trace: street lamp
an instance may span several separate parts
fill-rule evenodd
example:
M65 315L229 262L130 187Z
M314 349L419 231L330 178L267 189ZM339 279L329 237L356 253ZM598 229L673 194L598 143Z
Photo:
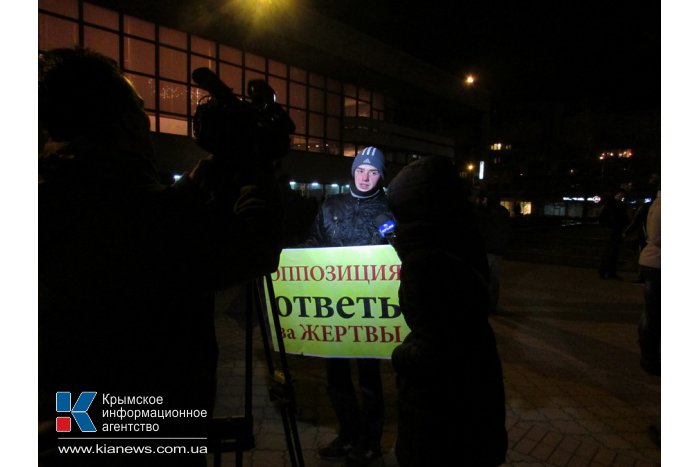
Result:
M464 79L464 82L465 86L469 88L474 86L476 81L476 79L475 75L471 74L467 74Z
M467 171L469 175L468 180L470 181L470 185L474 187L475 181L475 164L471 162L470 161L467 165Z

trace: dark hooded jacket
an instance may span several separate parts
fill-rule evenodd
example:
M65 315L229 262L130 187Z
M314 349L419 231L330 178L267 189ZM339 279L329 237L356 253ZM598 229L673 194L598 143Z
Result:
M388 194L390 206L396 217L396 236L393 243L402 262L399 296L400 307L411 332L392 354L392 363L396 372L399 395L399 421L396 454L401 466L466 465L495 466L505 461L507 438L505 427L505 400L502 370L494 335L488 320L489 301L485 252L467 198L450 162L440 159L423 159L404 168L390 185Z
M357 198L348 193L333 195L327 198L322 205L312 226L309 238L300 247L334 247L375 245L386 243L379 232L380 219L394 219L389 209L384 191L380 189L375 196L367 198Z

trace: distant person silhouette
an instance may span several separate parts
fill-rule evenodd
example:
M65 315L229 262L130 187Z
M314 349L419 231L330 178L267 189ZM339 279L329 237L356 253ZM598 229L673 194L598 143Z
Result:
M476 195L476 214L480 232L485 243L489 268L490 313L497 313L500 294L500 279L503 257L508 247L510 232L510 215L508 210L500 204L500 197L497 193L481 191Z
M618 191L613 197L607 197L601 210L599 217L599 224L605 228L606 232L606 237L604 246L601 257L598 273L602 279L620 279L617 273L618 262L623 238L622 233L629 223L629 218L627 214L626 207L623 201L624 195L624 191Z
M637 251L637 258L647 243L647 217L649 209L657 193L659 180L659 175L655 173L650 176L648 183L651 186L643 192L643 196L638 201L638 206L633 215L632 219L623 232L623 238L627 239L631 238L635 243ZM644 283L640 265L638 265L638 276L634 282L637 283Z
M641 367L650 374L660 376L661 372L661 190L659 189L654 200L651 205L647 217L647 242L639 257L639 262L644 283L644 308L639 325L639 342L641 353Z
M473 212L473 207L452 163L444 158L428 157L412 163L402 169L390 184L387 196L396 220L395 236L391 241L402 263L399 297L401 311L411 331L392 354L392 363L397 375L398 395L398 431L395 451L400 467L467 466L494 467L504 462L508 443L505 425L505 397L502 369L494 334L488 320L490 306L487 260Z
M285 247L295 246L306 240L310 233L310 229L318 210L319 203L314 197L305 197L298 191L292 189L290 185L291 178L287 174L283 174L278 178L280 186L280 191L284 214L283 221L283 243Z

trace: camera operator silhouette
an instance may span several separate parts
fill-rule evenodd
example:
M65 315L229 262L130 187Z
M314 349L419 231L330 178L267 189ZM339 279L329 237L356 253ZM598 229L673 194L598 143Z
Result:
M103 418L103 412L102 395L162 397L162 404L150 408L212 414L216 388L217 347L214 330L213 295L217 289L244 282L276 270L281 249L279 236L281 217L279 196L270 160L284 154L265 154L263 150L243 152L243 148L260 148L266 146L255 141L244 141L200 162L176 184L167 187L159 183L151 158L153 153L149 132L149 120L138 93L112 60L96 52L79 48L51 50L39 58L39 226L39 399L40 435L40 465L133 465L204 466L207 460L202 455L99 456L57 455L54 422L57 416L55 399L57 391L70 391L74 399L85 390L99 393L88 414L100 432L110 422L126 423L135 421ZM159 425L158 437L206 437L207 417L167 418L139 420ZM119 433L110 436L145 436L141 433Z

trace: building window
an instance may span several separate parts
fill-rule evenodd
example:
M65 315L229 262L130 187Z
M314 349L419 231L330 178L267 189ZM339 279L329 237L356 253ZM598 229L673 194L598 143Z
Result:
M39 46L41 50L48 50L61 47L71 47L78 43L78 26L75 22L51 16L39 14Z
M155 75L155 48L154 44L137 39L131 38L124 38L124 66L125 70L139 72L151 75Z
M183 32L172 29L166 27L160 26L159 29L159 40L161 44L168 45L184 50L187 48L187 35Z
M144 106L146 110L151 110L155 111L156 107L156 93L155 78L130 73L124 73L138 91L144 101Z
M38 5L39 9L48 11L65 16L76 19L78 18L78 4L77 0L39 0Z
M190 44L191 48L191 52L199 54L204 56L211 57L216 57L216 47L214 42L195 36L191 36Z
M96 25L116 31L119 29L119 16L117 12L88 3L83 3L83 18L86 23L90 23Z
M153 41L155 38L155 24L133 17L124 15L124 33L129 35L147 39Z
M88 26L85 26L84 31L84 45L109 57L118 62L119 60L119 37L117 33L112 32Z
M159 50L159 76L168 79L180 81L187 81L187 58L186 53L167 47L161 46Z
M225 63L221 63L220 66L219 76L222 81L229 87L230 87L235 94L242 95L243 70L239 67L234 65L230 65Z
M191 134L189 122L199 102L207 93L192 81L191 74L196 68L205 67L218 73L221 79L239 96L245 96L247 82L253 79L266 79L277 94L277 102L286 109L297 126L292 139L294 149L337 155L355 156L356 146L342 144L343 117L361 117L383 120L385 111L384 96L367 89L291 65L157 24L83 1L73 0L39 0L39 51L44 52L54 48L82 45L100 52L116 61L144 99L144 105L150 120L152 131L185 135Z
M238 65L242 65L242 58L243 56L242 51L225 45L220 45L219 50L220 56L220 60L233 64Z
M290 85L289 105L301 109L307 109L306 100L306 92L307 88L299 83L292 82Z

